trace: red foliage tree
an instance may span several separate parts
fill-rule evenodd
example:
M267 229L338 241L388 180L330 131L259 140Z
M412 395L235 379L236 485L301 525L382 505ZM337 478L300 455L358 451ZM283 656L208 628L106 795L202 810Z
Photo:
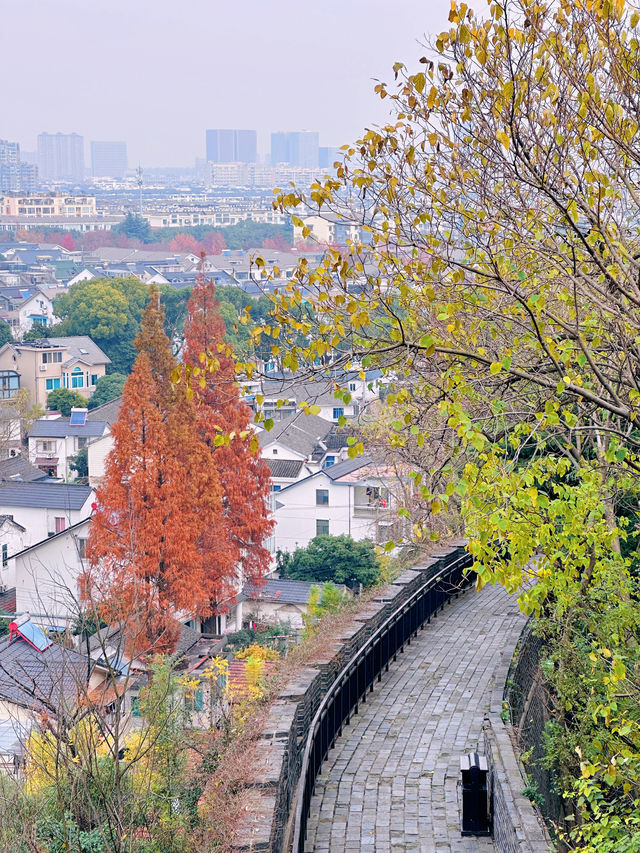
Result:
M226 241L223 234L217 231L212 231L206 235L203 241L203 246L206 253L214 255L221 254L223 250L227 248Z
M277 234L277 235L267 238L263 241L262 248L269 249L285 252L291 252L291 246L283 235Z
M157 292L152 292L136 343L140 354L123 390L123 400L118 420L112 427L114 447L108 458L104 481L98 491L87 550L90 567L84 581L84 597L98 602L103 619L125 621L130 651L132 637L145 637L146 648L135 651L170 650L175 640L175 616L206 617L212 613L212 603L234 594L236 577L224 573L225 560L218 562L209 532L221 526L222 508L220 480L209 449L196 428L198 414L194 401L188 399L185 383L172 385L171 374L176 367L163 326L164 319Z
M199 254L202 249L202 247L193 236L185 233L179 233L170 243L170 250L174 252L191 252Z
M75 247L75 242L73 236L69 233L62 233L59 238L56 238L56 242L62 247L69 251L73 251Z
M231 349L225 341L225 325L219 313L214 283L201 275L196 283L186 312L184 361L198 367L201 353L207 353L215 364L215 370L203 372L191 380L194 398L197 403L197 430L209 448L218 472L223 494L223 521L211 534L217 541L217 559L225 561L224 573L235 574L243 580L260 580L269 566L269 553L262 544L273 528L268 506L270 487L270 472L266 463L260 458L254 433L250 426L252 418L251 409L241 400Z

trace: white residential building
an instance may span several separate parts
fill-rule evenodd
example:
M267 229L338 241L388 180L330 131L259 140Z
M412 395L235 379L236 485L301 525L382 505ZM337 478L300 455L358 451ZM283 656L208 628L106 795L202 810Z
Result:
M25 528L24 539L24 547L28 547L66 529L89 516L91 512L91 506L95 499L95 492L90 486L49 482L45 481L0 483L0 515L11 516L15 522Z
M396 535L398 519L390 486L395 480L394 474L383 465L379 465L367 457L357 457L323 469L285 487L272 496L276 526L272 539L274 551L292 552L299 547L306 547L316 535L347 535L356 540L369 539L377 543L385 542Z
M109 434L109 425L104 421L87 420L81 424L72 424L69 419L58 416L54 418L42 418L35 421L28 434L29 458L31 463L50 476L67 480L76 479L76 473L70 469L70 463L80 450L87 448L94 442ZM80 413L84 412L86 418L86 410L74 410Z
M83 570L90 519L85 518L57 534L38 542L14 555L3 569L3 583L9 588L15 587L17 613L29 612L33 621L41 627L60 630L72 624L79 612L79 581Z

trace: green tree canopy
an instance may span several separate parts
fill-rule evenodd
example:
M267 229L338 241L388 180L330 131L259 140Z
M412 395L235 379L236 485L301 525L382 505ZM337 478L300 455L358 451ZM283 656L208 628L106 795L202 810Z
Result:
M148 287L136 278L123 279L95 279L74 284L67 293L60 296L55 300L54 309L61 322L55 329L59 335L89 335L112 361L111 371L129 374L136 354L133 341L139 331L141 314L148 298Z
M46 326L36 323L23 335L22 341L36 340L56 336L58 326Z
M104 404L120 396L127 378L126 374L118 373L111 373L99 378L94 392L88 402L88 408L92 409Z
M115 231L128 237L138 239L145 243L150 241L151 237L151 231L149 221L145 218L139 215L129 211L123 221L116 226Z
M10 325L5 321L0 321L0 346L4 346L3 345L14 340L11 329Z
M48 394L47 401L47 408L51 411L60 411L64 417L70 417L72 407L87 408L87 401L82 395L75 391L64 388L60 388L52 391Z
M331 582L356 588L361 584L366 587L375 583L380 575L374 544L368 540L356 541L346 535L335 536L320 535L312 539L306 548L299 548L291 555L281 555L281 568L284 577L299 580L325 582Z

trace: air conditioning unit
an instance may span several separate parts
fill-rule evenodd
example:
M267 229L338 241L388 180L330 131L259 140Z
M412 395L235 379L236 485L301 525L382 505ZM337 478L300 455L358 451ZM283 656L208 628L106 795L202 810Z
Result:
M39 368L41 372L46 371L47 367L46 364L41 364L39 367Z
M7 592L8 590L8 585L5 583L0 583L0 594L3 594Z

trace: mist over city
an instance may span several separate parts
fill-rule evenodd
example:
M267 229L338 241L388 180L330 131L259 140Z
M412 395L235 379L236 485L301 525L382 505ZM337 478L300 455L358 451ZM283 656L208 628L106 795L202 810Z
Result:
M640 845L640 0L311 0L182 0L20 0L0 7L2 90L0 133L0 853L635 853Z

